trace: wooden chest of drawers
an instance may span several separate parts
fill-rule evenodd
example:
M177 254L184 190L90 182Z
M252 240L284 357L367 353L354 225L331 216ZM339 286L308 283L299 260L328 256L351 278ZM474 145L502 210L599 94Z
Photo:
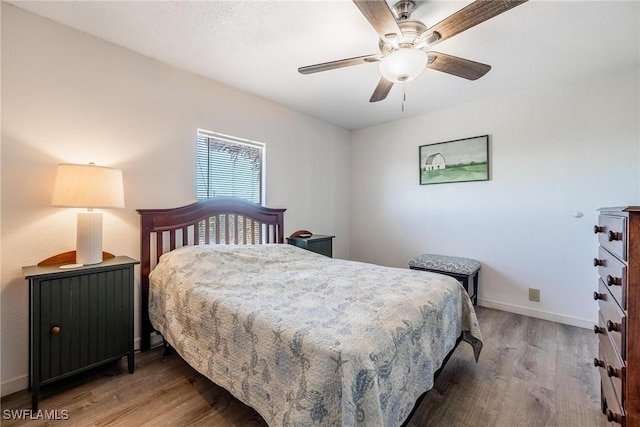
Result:
M601 381L601 403L602 411L610 422L627 427L640 426L640 207L625 207L621 208L602 208L594 231L598 236L600 247L593 264L598 268L599 277L598 290L593 294L599 305L599 323L593 327L599 338L599 354L594 360L594 365L599 368Z

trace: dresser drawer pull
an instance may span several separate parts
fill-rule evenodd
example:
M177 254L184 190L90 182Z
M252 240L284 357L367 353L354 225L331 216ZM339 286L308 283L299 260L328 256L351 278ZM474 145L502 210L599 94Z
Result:
M594 358L594 366L597 367L604 367L605 365L604 361L601 360L597 358Z
M599 260L601 259L594 258L593 262L594 266L594 267L603 266L604 264L604 260Z
M60 333L61 332L61 328L59 326L56 326L52 327L50 332L51 332L52 335L56 335Z
M610 275L607 275L607 285L610 286L616 285L617 286L621 286L622 284L622 278L618 277L614 277Z
M607 330L611 332L613 331L620 332L621 330L620 324L618 323L612 322L611 320L607 320L606 324L607 326Z
M594 227L594 232L595 234L602 233L605 231L605 227L602 227L597 225L595 226Z
M617 378L621 377L620 372L620 370L610 365L608 365L607 368L607 375L610 377L617 377Z
M601 327L597 326L599 325L594 325L594 333L597 334L603 334L605 333L605 329Z
M607 420L610 422L615 422L621 424L622 424L623 420L623 416L615 413L609 409L607 409Z
M593 295L593 299L597 301L598 300L605 300L605 295L596 291L594 291Z
M622 240L622 233L611 231L609 231L608 234L608 240L611 241L609 242Z

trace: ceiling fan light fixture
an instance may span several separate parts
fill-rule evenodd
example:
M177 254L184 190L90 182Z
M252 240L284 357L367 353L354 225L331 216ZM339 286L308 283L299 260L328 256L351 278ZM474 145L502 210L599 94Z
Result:
M428 57L427 53L421 50L410 48L401 48L384 57L380 62L379 67L381 75L387 80L394 83L400 83L410 81L419 76L425 69L428 62Z

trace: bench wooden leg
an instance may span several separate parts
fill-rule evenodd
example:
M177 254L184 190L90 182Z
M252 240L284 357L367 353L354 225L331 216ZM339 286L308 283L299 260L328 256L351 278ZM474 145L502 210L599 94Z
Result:
M477 271L474 276L473 279L473 290L474 294L473 301L473 305L475 306L477 305L478 291L478 285L479 275L479 271Z

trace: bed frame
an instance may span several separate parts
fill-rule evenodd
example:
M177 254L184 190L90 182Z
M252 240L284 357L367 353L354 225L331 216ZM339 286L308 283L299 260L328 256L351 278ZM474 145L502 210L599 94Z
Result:
M141 307L141 351L150 350L151 334L154 330L149 319L148 305L149 297L149 275L162 254L180 247L202 244L249 244L284 243L284 231L283 222L285 209L267 208L241 199L230 197L219 197L194 203L183 207L164 209L137 209L141 219Z
M149 275L162 254L179 247L202 244L247 244L284 243L284 235L283 220L285 209L268 208L236 198L220 197L197 202L183 207L164 209L138 209L141 219L141 284L142 294L141 303L142 307L141 326L141 351L149 350L151 334L154 330L149 319L148 303L149 299ZM446 356L440 368L434 373L434 383L461 341L460 335L454 347ZM401 427L406 427L425 396L426 392L417 399L413 409Z

